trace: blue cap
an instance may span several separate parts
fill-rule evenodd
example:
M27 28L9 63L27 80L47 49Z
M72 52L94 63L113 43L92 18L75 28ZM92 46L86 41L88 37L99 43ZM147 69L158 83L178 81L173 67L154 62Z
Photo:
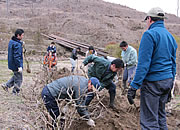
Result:
M91 77L90 80L91 80L91 84L97 89L99 89L100 85L100 84L99 80L95 77Z

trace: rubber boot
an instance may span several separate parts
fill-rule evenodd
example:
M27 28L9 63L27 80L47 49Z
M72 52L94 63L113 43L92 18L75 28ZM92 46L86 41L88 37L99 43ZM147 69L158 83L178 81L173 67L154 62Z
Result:
M115 108L114 103L115 97L115 93L111 93L113 92L109 93L110 95L110 102L109 107L114 109Z

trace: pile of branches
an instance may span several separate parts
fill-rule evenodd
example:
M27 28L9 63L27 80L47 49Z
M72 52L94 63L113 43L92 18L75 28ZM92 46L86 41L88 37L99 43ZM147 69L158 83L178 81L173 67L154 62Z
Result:
M70 75L70 71L66 68L64 68L57 71L48 71L44 69L40 72L36 74L36 77L34 77L34 85L29 87L28 92L22 92L22 97L28 113L25 118L21 119L27 124L29 124L30 127L34 129L40 129L53 128L52 123L53 119L52 118L47 111L44 105L43 101L41 97L41 92L44 86L48 83L52 82L52 81L62 77ZM56 120L57 124L57 128L60 129L64 128L65 130L70 128L75 121L82 122L80 121L84 122L85 118L84 117L80 117L78 113L77 112L76 108L81 106L76 105L75 101L80 99L74 99L72 98L72 94L70 94L68 89L67 92L69 96L68 101L66 100L68 99L59 99L57 100L60 111L60 115ZM95 120L101 117L102 117L103 113L107 111L107 109L103 103L101 102L104 98L105 96L103 92L99 92L101 93L96 93L96 97L93 101L88 107L91 118ZM78 98L82 98L82 96L87 96L87 93L83 93L85 94L81 96ZM64 122L62 123L62 118ZM69 90L71 91L73 91L74 90ZM71 87L68 88L71 89Z

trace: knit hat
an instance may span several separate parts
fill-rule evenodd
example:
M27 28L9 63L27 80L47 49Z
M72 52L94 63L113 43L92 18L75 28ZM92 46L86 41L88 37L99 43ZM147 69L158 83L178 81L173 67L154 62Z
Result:
M99 80L95 77L91 77L90 80L91 80L91 84L97 89L101 88L100 87L100 83Z

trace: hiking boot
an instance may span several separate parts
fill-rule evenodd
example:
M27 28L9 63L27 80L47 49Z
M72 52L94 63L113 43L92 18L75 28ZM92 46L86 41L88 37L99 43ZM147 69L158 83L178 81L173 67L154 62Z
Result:
M1 86L7 93L8 91L8 86L7 88L6 84L2 84Z

